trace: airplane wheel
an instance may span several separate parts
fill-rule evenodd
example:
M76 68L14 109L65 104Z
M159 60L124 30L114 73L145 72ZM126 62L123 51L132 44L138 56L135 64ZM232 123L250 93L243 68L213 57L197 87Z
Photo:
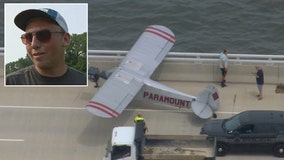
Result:
M223 143L217 143L216 150L216 151L217 156L225 156L229 150L229 146L227 144Z
M284 144L278 144L274 146L273 151L274 155L277 157L284 157Z

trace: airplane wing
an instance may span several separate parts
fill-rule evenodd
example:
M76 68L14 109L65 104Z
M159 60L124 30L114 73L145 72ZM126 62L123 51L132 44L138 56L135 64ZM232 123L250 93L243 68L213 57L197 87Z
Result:
M99 90L97 93L86 106L87 110L93 114L101 117L112 118L119 116L126 106L130 103L133 98L143 85L143 83L137 79L136 80L135 76L121 69L117 69L104 84Z
M175 37L173 33L167 28L163 26L157 25L153 25L146 28L146 29L128 53L117 69L115 70L95 95L86 106L86 108L89 112L93 114L101 117L112 118L119 116L121 113L127 106L144 85L144 79L150 77L154 71L164 58L169 51L173 45L175 41Z
M147 27L147 28L128 53L119 66L132 71L139 72L141 75L150 77L157 67L160 64L167 54L172 47L175 41L175 37L173 33L167 28L163 26L155 25Z

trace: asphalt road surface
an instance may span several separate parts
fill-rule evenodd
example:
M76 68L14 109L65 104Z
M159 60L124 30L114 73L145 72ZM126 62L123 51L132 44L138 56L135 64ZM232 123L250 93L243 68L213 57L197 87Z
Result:
M112 127L119 126L134 125L133 119L137 111L141 111L143 113L149 128L149 134L198 134L202 125L206 120L202 120L193 115L190 109L177 109L173 107L138 101L133 101L119 117L114 119L105 119L94 116L87 112L84 107L96 91L90 82L89 87L72 88L22 87L0 87L0 159L7 160L100 160L104 155L107 142L111 136ZM263 102L259 102L250 96L251 102L246 98L239 96L237 102L232 100L232 95L240 95L246 93L250 95L256 89L255 86L249 85L243 89L233 86L226 88L234 93L228 93L223 90L219 90L220 98L227 98L222 101L220 109L218 112L218 118L225 118L245 109L250 109L256 106L261 108L266 106L257 104L272 104L264 99ZM244 159L256 160L278 159L267 153L259 153L243 152L241 153L232 153L224 157L218 157L217 160L235 160ZM165 82L167 85L193 95L197 95L207 84L199 83ZM275 95L276 97L273 103L273 108L280 108L281 103L277 104L284 95ZM250 103L250 107L244 108L245 103Z

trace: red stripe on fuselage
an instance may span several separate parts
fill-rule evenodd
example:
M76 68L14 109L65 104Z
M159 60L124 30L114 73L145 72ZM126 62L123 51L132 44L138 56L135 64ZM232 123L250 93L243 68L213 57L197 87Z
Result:
M91 101L86 106L86 107L90 107L98 110L103 112L107 114L113 118L118 116L120 114L111 108L103 104L97 102Z
M176 42L175 41L175 37L172 35L166 32L156 28L152 27L148 27L145 31L146 32L148 32L156 35L172 43Z

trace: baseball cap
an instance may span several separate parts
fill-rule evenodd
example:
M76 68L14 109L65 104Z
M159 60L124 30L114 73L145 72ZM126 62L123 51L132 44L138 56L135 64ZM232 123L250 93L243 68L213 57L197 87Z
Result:
M56 11L52 9L48 8L43 8L39 9L31 9L23 11L16 16L14 20L14 22L16 25L18 27L24 31L25 31L27 26L31 19L40 17L47 18L51 20L57 24L66 32L68 32L68 28L66 22L62 16Z

